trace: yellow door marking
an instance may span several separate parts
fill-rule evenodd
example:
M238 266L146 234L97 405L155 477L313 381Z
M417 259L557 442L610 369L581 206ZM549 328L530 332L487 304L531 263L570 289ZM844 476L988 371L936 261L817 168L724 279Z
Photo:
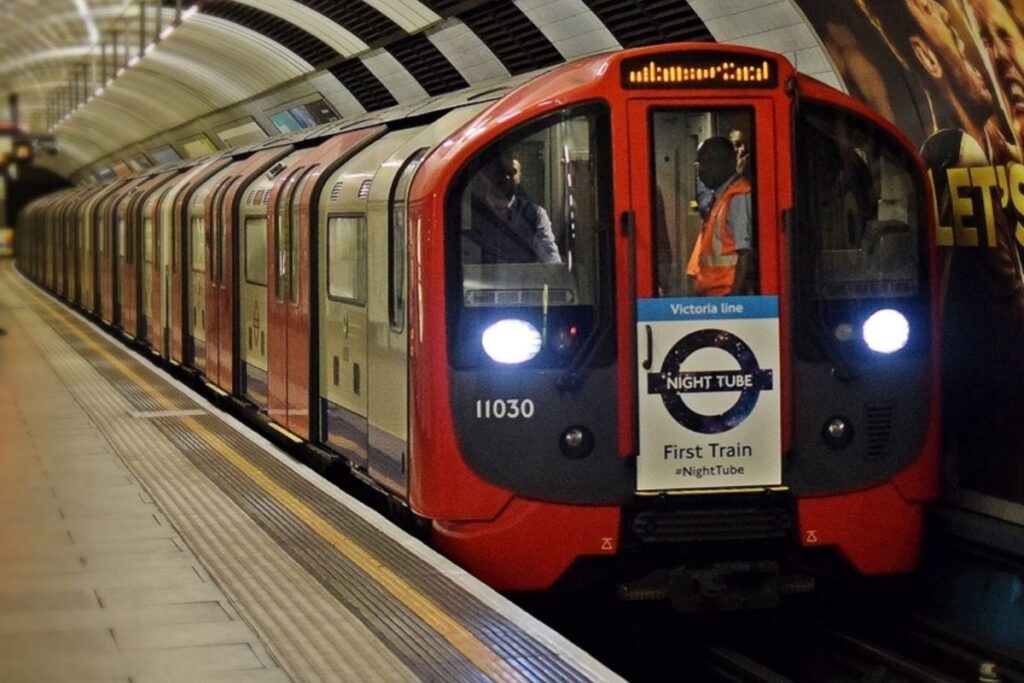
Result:
M376 583L389 592L442 636L484 673L496 680L509 681L525 681L524 677L471 632L428 597L423 594L361 546L336 528L307 505L238 453L215 433L194 418L183 416L182 421L192 431L202 435L207 444L314 531L369 575ZM99 345L79 328L78 321L60 306L18 283L20 288L67 320L72 331L82 342L101 355L117 370L147 392L155 400L170 410L176 409L167 398L153 389L150 380L144 378L111 352Z

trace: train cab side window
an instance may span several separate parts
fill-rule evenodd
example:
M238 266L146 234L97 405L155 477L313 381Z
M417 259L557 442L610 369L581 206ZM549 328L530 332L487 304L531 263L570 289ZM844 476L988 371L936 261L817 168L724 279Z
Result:
M248 283L267 286L267 219L263 217L250 217L245 219L244 230L245 270L245 278Z
M902 312L914 330L928 330L925 243L920 218L925 193L913 162L886 132L857 117L806 101L798 111L795 165L797 220L792 246L797 296L799 323L798 351L806 358L816 358L828 352L839 329L857 329L868 315L884 307ZM927 351L927 333L911 335L911 350Z
M865 297L914 297L920 290L919 194L914 185L910 160L904 157L882 132L848 115L843 115L820 106L807 105L802 109L797 148L797 175L804 226L809 228L804 256L813 260L813 295L822 299L853 299Z
M450 350L452 364L458 367L476 367L498 360L485 355L479 340L489 324L500 317L512 317L529 322L549 342L529 362L538 367L565 367L605 329L612 312L610 131L607 109L600 103L588 103L558 111L511 131L477 153L455 178L446 195L447 254L451 262L449 325L454 343ZM603 352L591 356L594 363L605 363Z
M331 216L328 220L328 294L333 299L338 299L361 305L365 305L366 295L366 244L367 222L365 216Z
M194 272L205 272L206 268L206 248L204 222L202 217L194 217L191 222L191 267Z
M392 330L400 333L405 326L407 249L408 237L407 195L413 176L429 149L421 148L411 155L397 175L392 189L389 239L389 323Z

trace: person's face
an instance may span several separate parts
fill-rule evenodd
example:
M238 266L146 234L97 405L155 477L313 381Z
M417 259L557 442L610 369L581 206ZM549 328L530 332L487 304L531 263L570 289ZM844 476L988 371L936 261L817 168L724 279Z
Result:
M969 52L946 7L935 0L906 0L908 8L920 27L921 33L941 65L944 78L948 78L955 93L963 99L965 104L974 108L991 108L993 103L991 93L979 65L974 62L974 50Z
M742 155L746 150L746 141L743 133L738 130L732 130L729 134L728 138L738 156Z
M516 174L513 167L513 163L502 159L496 159L483 169L483 175L486 199L495 208L508 207L515 190L515 180Z
M517 159L512 159L511 163L513 184L517 187L519 187L521 183L522 179L522 170L520 161Z
M1017 123L1018 135L1024 135L1024 36L1020 27L1001 2L997 0L970 0L979 25L979 34L992 62L1000 88Z
M735 171L735 162L730 165L729 160L721 158L721 155L710 152L707 147L702 147L698 150L697 161L697 173L700 180L709 188L713 190L718 188L730 178Z

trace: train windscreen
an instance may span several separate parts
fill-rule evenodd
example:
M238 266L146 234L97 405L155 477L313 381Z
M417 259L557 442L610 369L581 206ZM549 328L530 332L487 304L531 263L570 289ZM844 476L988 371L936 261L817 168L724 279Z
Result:
M850 329L858 329L865 315L886 306L898 311L926 330L926 304L924 240L920 222L923 191L916 180L912 161L885 132L858 118L820 105L806 103L797 115L796 174L798 220L793 242L797 299L804 302L801 323L803 353L813 355L810 329L826 333L818 339L843 342ZM913 335L922 343L926 335Z
M464 327L493 317L526 316L546 340L549 333L568 335L562 353L541 354L538 362L545 365L567 363L576 341L592 331L602 291L602 278L608 278L610 251L602 245L602 230L609 225L607 204L611 194L607 168L598 158L607 151L607 113L602 107L591 105L562 111L512 133L478 155L460 175L450 194L449 233L458 249L461 277L458 296ZM461 361L476 364L464 356Z

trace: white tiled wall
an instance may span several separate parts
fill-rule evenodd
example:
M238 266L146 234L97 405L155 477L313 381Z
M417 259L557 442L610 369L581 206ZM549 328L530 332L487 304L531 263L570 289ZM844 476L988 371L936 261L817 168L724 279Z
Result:
M326 72L320 72L309 81L315 88L335 109L343 119L357 116L365 112L364 108L348 89L343 86L334 76Z
M470 85L498 78L508 78L509 72L479 38L462 22L456 19L451 19L435 29L429 31L426 36L454 66Z
M617 49L620 45L589 8L580 0L516 0L515 4L541 31L563 56L567 60L590 54Z
M802 72L819 79L841 90L845 90L836 74L831 62L818 37L798 6L793 0L690 0L690 4L698 16L703 20L716 41L759 47L783 54Z
M402 104L422 100L428 96L425 90L399 61L384 49L376 50L361 58L366 67L384 84L398 102Z

